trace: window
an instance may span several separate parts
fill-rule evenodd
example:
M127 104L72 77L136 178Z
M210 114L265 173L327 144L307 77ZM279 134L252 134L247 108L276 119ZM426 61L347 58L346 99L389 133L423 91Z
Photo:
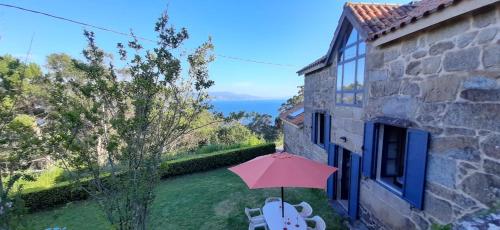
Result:
M369 121L365 123L364 131L363 150L363 159L362 170L363 176L374 179L384 187L408 202L411 206L423 210L425 180L429 138L429 133L423 130L411 128L404 128L384 123Z
M363 99L364 73L365 51L365 43L354 28L351 28L344 38L338 51L337 66L337 80L336 99L336 103L342 105L352 105L361 106Z
M304 112L304 108L302 107L300 108L295 111L294 111L287 116L289 118L293 119L300 115Z
M316 144L321 146L326 149L329 143L330 139L330 115L326 114L322 112L315 112L314 114L313 112L312 127L311 132L312 142Z
M314 113L315 119L315 129L314 127L315 132L314 134L316 137L314 141L315 144L324 145L324 139L325 121L325 117L324 113Z
M407 129L388 125L380 125L379 130L379 136L377 153L377 179L398 192L402 191L404 180L404 171L406 154L405 152L406 130Z

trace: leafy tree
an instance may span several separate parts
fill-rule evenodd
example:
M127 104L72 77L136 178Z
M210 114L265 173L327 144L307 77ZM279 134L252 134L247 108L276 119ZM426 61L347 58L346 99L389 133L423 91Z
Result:
M214 143L228 145L242 144L247 145L254 145L263 143L264 141L263 139L256 135L249 129L238 121L229 122L224 124L220 126L212 137L210 142Z
M285 112L286 111L303 102L304 98L304 86L298 86L298 93L290 98L284 103L280 106L279 111L281 113Z
M67 54L63 53L58 53L54 54L50 54L47 58L47 62L46 66L49 72L48 76L57 77L66 81L73 80L83 80L83 72L76 67L77 61Z
M249 122L246 126L253 132L263 137L266 141L271 142L276 141L278 138L280 131L274 124L274 120L273 120L271 115L265 114L254 113L256 112L248 114L247 115L248 120L249 118Z
M178 31L168 24L168 18L165 13L159 19L155 27L158 37L158 43L154 49L145 52L137 40L129 42L127 48L122 44L118 44L119 53L122 60L130 60L127 72L130 76L130 81L119 81L115 68L110 60L105 60L105 53L96 46L93 32L84 31L88 41L88 47L84 50L85 62L73 61L78 72L82 72L82 80L63 78L64 74L57 71L50 94L51 101L50 120L47 130L49 146L55 156L60 159L66 168L75 172L75 180L80 181L90 177L91 186L83 186L97 201L106 214L108 220L118 229L145 229L151 204L155 196L154 189L159 179L159 166L162 152L172 147L179 139L196 129L191 126L201 112L209 109L207 89L213 85L213 81L208 79L208 65L213 59L211 53L213 46L209 39L186 58L189 68L187 77L181 77L181 60L174 55L178 49L189 36L185 28ZM131 49L133 53L130 59L126 57Z
M0 58L0 229L14 229L19 228L24 210L23 203L19 196L23 186L15 187L17 181L21 179L28 180L34 180L27 172L30 162L38 153L41 141L35 115L37 115L33 103L37 103L36 96L40 92L36 83L39 79L41 75L41 69L35 64L24 64L17 59L7 55Z

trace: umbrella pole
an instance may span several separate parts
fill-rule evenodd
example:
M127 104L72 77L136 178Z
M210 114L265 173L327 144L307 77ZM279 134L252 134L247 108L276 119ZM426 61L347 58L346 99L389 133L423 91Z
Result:
M284 189L285 188L281 187L281 201L282 205L281 203L282 211L282 216L284 219Z

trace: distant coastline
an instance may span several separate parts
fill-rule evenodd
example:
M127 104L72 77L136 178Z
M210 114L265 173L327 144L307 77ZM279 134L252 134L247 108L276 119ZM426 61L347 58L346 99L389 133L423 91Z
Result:
M245 94L240 94L231 92L227 92L221 91L223 92L216 91L218 92L210 92L209 94L212 100L215 101L260 101L281 100L287 100L283 98L274 98L262 97L253 95Z
M213 111L220 112L227 116L231 112L237 112L241 111L248 112L255 112L263 114L269 114L274 118L278 117L279 113L278 110L282 103L286 102L286 99L261 99L255 100L211 100L214 107Z

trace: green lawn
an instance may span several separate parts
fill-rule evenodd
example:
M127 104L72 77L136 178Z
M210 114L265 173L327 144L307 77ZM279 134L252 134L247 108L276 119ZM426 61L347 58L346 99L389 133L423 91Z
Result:
M191 229L195 230L202 229L248 229L248 223L244 211L244 207L262 207L266 197L273 196L279 196L280 192L278 189L267 189L249 190L239 177L225 169L220 169L207 172L183 176L162 181L157 189L157 196L151 211L149 229L181 229L186 230ZM43 229L56 226L71 229L110 229L103 214L92 201L84 201L67 204L63 207L52 210L35 213L27 216L29 229ZM324 218L329 229L341 229L339 217L333 213L332 209L328 206L325 194L322 190L304 189L285 189L285 200L291 203L297 203L301 201L306 201L311 204L314 210L313 214Z

